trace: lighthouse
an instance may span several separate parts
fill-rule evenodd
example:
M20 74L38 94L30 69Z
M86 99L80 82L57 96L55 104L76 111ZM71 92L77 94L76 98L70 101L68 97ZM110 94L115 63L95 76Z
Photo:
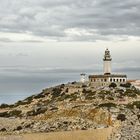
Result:
M107 48L105 51L104 59L103 57L104 65L103 67L104 71L104 75L110 75L111 73L111 62L112 58L111 57L110 52Z
M105 53L103 59L104 67L103 65L104 74L93 75L89 75L89 80L90 86L94 87L94 88L96 87L109 86L109 84L114 83L118 84L117 85L126 83L127 79L127 75L121 74L113 74L111 71L111 63L112 59L110 53L111 52L107 49L106 48Z

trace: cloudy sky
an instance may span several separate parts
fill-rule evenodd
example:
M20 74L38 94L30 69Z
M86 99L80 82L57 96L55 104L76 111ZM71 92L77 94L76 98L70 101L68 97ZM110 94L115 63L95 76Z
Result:
M129 79L140 79L140 4L140 0L0 0L0 103L6 102L7 103L14 102L20 99L22 99L32 94L40 92L40 90L49 86L79 79L79 75L82 71L88 74L95 74L103 72L103 57L105 49L107 48L111 51L112 61L112 68L114 73L123 73L127 74Z
M86 68L95 69L100 71L102 66L102 59L105 48L110 48L113 59L113 65L115 70L119 69L128 70L140 70L140 66L139 62L140 58L139 54L140 50L140 1L138 0L74 0L0 0L0 69L7 71L18 71L35 70L35 68L38 70L54 68Z

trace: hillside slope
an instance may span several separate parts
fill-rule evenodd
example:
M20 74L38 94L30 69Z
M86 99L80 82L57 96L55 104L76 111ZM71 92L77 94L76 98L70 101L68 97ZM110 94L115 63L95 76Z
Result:
M58 86L45 89L39 94L31 96L23 100L11 105L2 104L0 107L0 131L2 134L6 133L18 133L49 132L56 132L63 131L82 130L104 128L111 126L115 126L116 122L119 120L123 122L124 121L129 120L130 114L134 114L137 117L136 120L139 119L137 110L140 106L140 91L130 84L126 84L114 87L112 83L109 87L93 88L88 85L84 85L79 83L73 82L74 83L64 84Z

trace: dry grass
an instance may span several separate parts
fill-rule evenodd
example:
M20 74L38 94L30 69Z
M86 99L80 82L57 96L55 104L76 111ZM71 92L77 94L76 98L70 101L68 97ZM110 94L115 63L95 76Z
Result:
M26 134L22 136L0 136L0 140L107 140L110 135L112 131L112 127L110 127L108 128L92 130L82 131L78 131L62 132L46 133L42 133L30 134Z

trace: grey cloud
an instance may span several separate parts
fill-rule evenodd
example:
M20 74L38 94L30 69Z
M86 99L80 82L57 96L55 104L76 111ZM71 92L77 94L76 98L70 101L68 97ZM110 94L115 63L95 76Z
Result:
M0 38L0 42L11 42L13 41L8 38Z
M64 0L28 0L30 1L24 0L20 1L14 0L1 0L0 11L0 20L1 18L0 27L0 31L2 32L21 33L25 33L29 32L35 36L53 38L61 41L70 40L77 41L82 40L93 41L100 39L100 40L109 39L103 36L115 35L114 36L118 35L127 36L131 35L132 36L140 36L140 14L139 16L140 10L140 0L112 0L114 1L106 0L76 0L78 1L72 0L68 0L70 1ZM82 30L83 29L91 33L91 36L82 34L81 36L73 35L69 36L65 31L72 28L77 28ZM96 36L92 30L96 30Z
M117 69L114 71L120 72L124 71L125 72L139 72L140 71L140 67L128 67L124 68Z

